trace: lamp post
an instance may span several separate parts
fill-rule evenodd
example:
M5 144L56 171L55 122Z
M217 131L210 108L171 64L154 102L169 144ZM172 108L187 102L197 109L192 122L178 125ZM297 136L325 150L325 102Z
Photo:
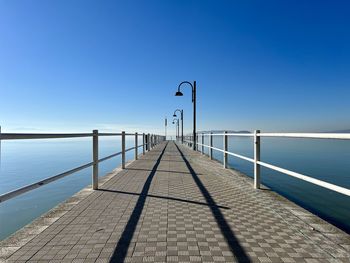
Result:
M176 131L176 141L178 139L179 135L179 119L174 118L172 123L175 124L175 120L176 122L176 127L175 125Z
M166 141L167 133L167 117L165 117L165 139Z
M179 111L181 115L180 114L181 124L181 142L184 143L183 132L183 110L177 109L174 111L173 117L177 117L176 112Z
M193 146L193 150L196 150L196 113L196 81L193 81L193 85L192 83L187 81L184 81L180 83L178 87L178 91L176 92L175 96L183 96L183 94L180 90L180 87L184 84L188 84L191 86L192 90L192 94L193 112L193 141L194 139Z

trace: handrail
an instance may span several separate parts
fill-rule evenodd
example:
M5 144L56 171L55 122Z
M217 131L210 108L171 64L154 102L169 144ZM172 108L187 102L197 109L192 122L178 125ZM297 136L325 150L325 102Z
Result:
M127 152L131 150L135 149L135 147L131 147L126 149L125 148L125 152Z
M330 183L308 176L282 168L260 161L258 161L258 164L267 168L286 174L291 176L308 182L334 191L345 195L350 196L350 189L349 189Z
M109 159L117 156L123 153L122 152L122 151L115 153L108 156L102 158L97 161L100 163Z
M350 189L343 187L330 183L299 173L292 171L267 163L260 160L260 141L255 138L265 137L277 137L300 138L327 139L350 139L350 134L348 133L343 134L339 133L261 133L259 131L250 134L232 133L213 134L207 133L203 133L200 135L207 135L211 136L210 143L211 145L207 145L203 143L199 143L196 139L195 145L202 146L202 154L204 154L204 147L224 153L224 160L228 154L229 155L254 163L254 184L255 188L260 188L260 166L262 166L285 174L302 180L345 195L350 196ZM226 136L253 136L255 139L254 148L254 159L235 153L231 152L212 146L212 140L212 136L219 136L217 135ZM193 144L194 140L184 140L185 142ZM227 143L225 139L224 144ZM209 155L212 155L211 151ZM226 169L226 165L224 164L224 165Z
M123 134L121 133L99 133L99 136L120 136Z
M323 139L334 139L349 140L350 138L350 133L260 133L256 136L265 137L279 137L298 138L304 138Z
M202 146L213 149L214 150L219 151L223 153L225 153L232 156L238 157L238 158L246 160L250 162L254 162L254 159L241 155L227 151L214 147L211 147L207 145L199 143L197 143L197 145Z
M334 139L349 140L350 138L350 133L258 133L257 136L260 137L277 137L298 138L304 138L323 139ZM254 133L225 133L227 134L221 133L197 133L204 136L221 136L225 135L229 136L246 137L254 137Z
M40 187L49 183L57 180L64 177L89 167L93 165L93 162L89 162L91 163L88 163L72 169L48 178L39 181L25 186L12 191L8 192L4 194L0 195L0 203L1 203L12 198L25 193L29 191Z
M8 140L29 139L51 139L68 138L87 137L91 137L94 135L91 133L0 133L0 140ZM120 136L123 134L121 133L99 133L98 136ZM132 133L125 133L126 136L133 136L136 134ZM138 136L143 136L142 132L141 134L138 134Z
M87 168L93 165L92 182L92 189L98 189L98 164L102 162L122 154L122 168L125 169L125 153L132 150L135 150L135 159L137 159L138 152L138 148L143 147L142 155L147 151L150 151L154 146L165 140L165 137L159 135L140 133L98 133L97 129L90 133L67 133L63 134L53 133L1 133L0 129L0 142L3 140L32 139L50 139L67 138L88 137L92 137L93 141L93 161L69 170L47 178L0 195L0 203L42 186ZM99 159L98 156L98 138L101 136L121 136L122 146L122 151L115 153ZM125 136L135 136L135 146L125 149ZM138 145L138 140L139 136L142 136L142 144Z
M59 134L41 133L43 134L37 133L39 134L33 133L1 133L0 136L0 140L8 140L27 139L44 139L63 138L67 138L86 137L91 137L93 133L77 133L63 134Z
M255 134L247 133L226 133L226 135L231 136L236 136L249 137L253 137L254 135ZM214 134L206 133L197 133L205 136L221 136L225 134L223 133L212 133Z

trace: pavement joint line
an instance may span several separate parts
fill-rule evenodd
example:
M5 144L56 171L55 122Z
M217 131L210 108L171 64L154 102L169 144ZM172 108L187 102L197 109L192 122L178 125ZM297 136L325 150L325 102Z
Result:
M220 163L181 144L170 142L158 145L137 160L127 164L126 170L116 169L101 179L101 190L93 191L85 188L64 202L66 208L60 204L46 214L47 218L40 221L46 224L43 229L25 226L28 236L21 241L20 231L11 237L17 247L5 246L6 251L0 247L0 262L33 261L48 262L52 260L91 262L133 262L147 261L172 262L176 261L215 262L251 262L272 261L305 262L309 260L327 262L350 262L350 239L349 235L269 189L265 187L261 190L253 190L251 178L235 170L224 169ZM111 258L118 242L122 257L115 261ZM234 235L237 243L233 247L230 236ZM10 238L0 243L9 245ZM127 229L128 221L133 227ZM133 213L137 207L137 214ZM51 212L56 210L57 214Z

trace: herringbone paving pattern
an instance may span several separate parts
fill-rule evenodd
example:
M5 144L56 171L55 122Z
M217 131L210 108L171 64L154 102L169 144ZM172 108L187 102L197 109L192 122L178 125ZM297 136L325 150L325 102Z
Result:
M343 233L332 233L342 237L340 242L312 229L291 210L307 216L306 211L289 202L268 190L253 190L251 178L223 168L216 161L211 161L206 157L183 146L177 145L172 141L158 146L117 174L101 186L101 189L90 194L51 225L11 255L7 261L22 262L350 262L349 253L349 236Z

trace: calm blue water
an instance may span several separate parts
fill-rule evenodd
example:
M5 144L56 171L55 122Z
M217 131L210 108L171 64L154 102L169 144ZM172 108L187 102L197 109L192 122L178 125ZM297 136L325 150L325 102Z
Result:
M0 183L0 193L6 192L86 163L91 161L91 139L63 139L57 140L3 141L1 150ZM350 188L350 141L328 140L284 139L262 138L261 156L263 161L314 177L331 183ZM91 167L84 170L0 204L0 239L3 239L91 183ZM262 168L262 182L274 190L348 232L350 232L350 198L273 171ZM229 138L229 150L253 158L253 146L251 138ZM99 150L101 158L110 154L120 151L120 139L112 137L100 140ZM253 176L253 166L248 162L229 156L229 165L233 168L241 171L249 176ZM120 165L120 157L118 156L100 164L100 177ZM222 148L222 137L214 137L214 147ZM214 156L217 160L222 161L222 153L214 151ZM127 153L127 160L132 160L135 152L131 151ZM133 147L133 140L127 140L126 148ZM209 144L206 138L205 143Z
M59 140L36 140L2 141L1 148L0 185L0 193L4 193L65 171L92 161L92 144L91 139L61 139ZM0 204L0 240L8 236L72 195L91 183L91 168L86 169L29 192ZM108 138L103 138L99 140L99 158L121 151L121 143L119 138L110 137ZM121 162L120 155L100 164L99 172L99 176L102 176L119 166ZM126 155L127 160L132 160L134 157L134 151L129 151ZM126 140L126 148L133 147L134 139ZM143 143L141 136L139 139L139 145ZM139 154L143 148L139 147Z
M348 188L350 188L350 141L340 140L304 139L276 138L261 138L261 160L268 163L290 170L297 172L331 183ZM350 233L350 198L334 192L275 171L262 167L261 173L262 183L284 196L324 219ZM245 137L231 137L229 140L229 151L253 158L253 139ZM253 177L253 164L235 157L229 155L228 162L230 167ZM223 141L221 136L215 136L213 141L214 147L223 148ZM222 152L214 151L213 154L215 159L222 162L223 156ZM208 137L206 137L204 143L209 144ZM203 150L208 155L208 149Z

